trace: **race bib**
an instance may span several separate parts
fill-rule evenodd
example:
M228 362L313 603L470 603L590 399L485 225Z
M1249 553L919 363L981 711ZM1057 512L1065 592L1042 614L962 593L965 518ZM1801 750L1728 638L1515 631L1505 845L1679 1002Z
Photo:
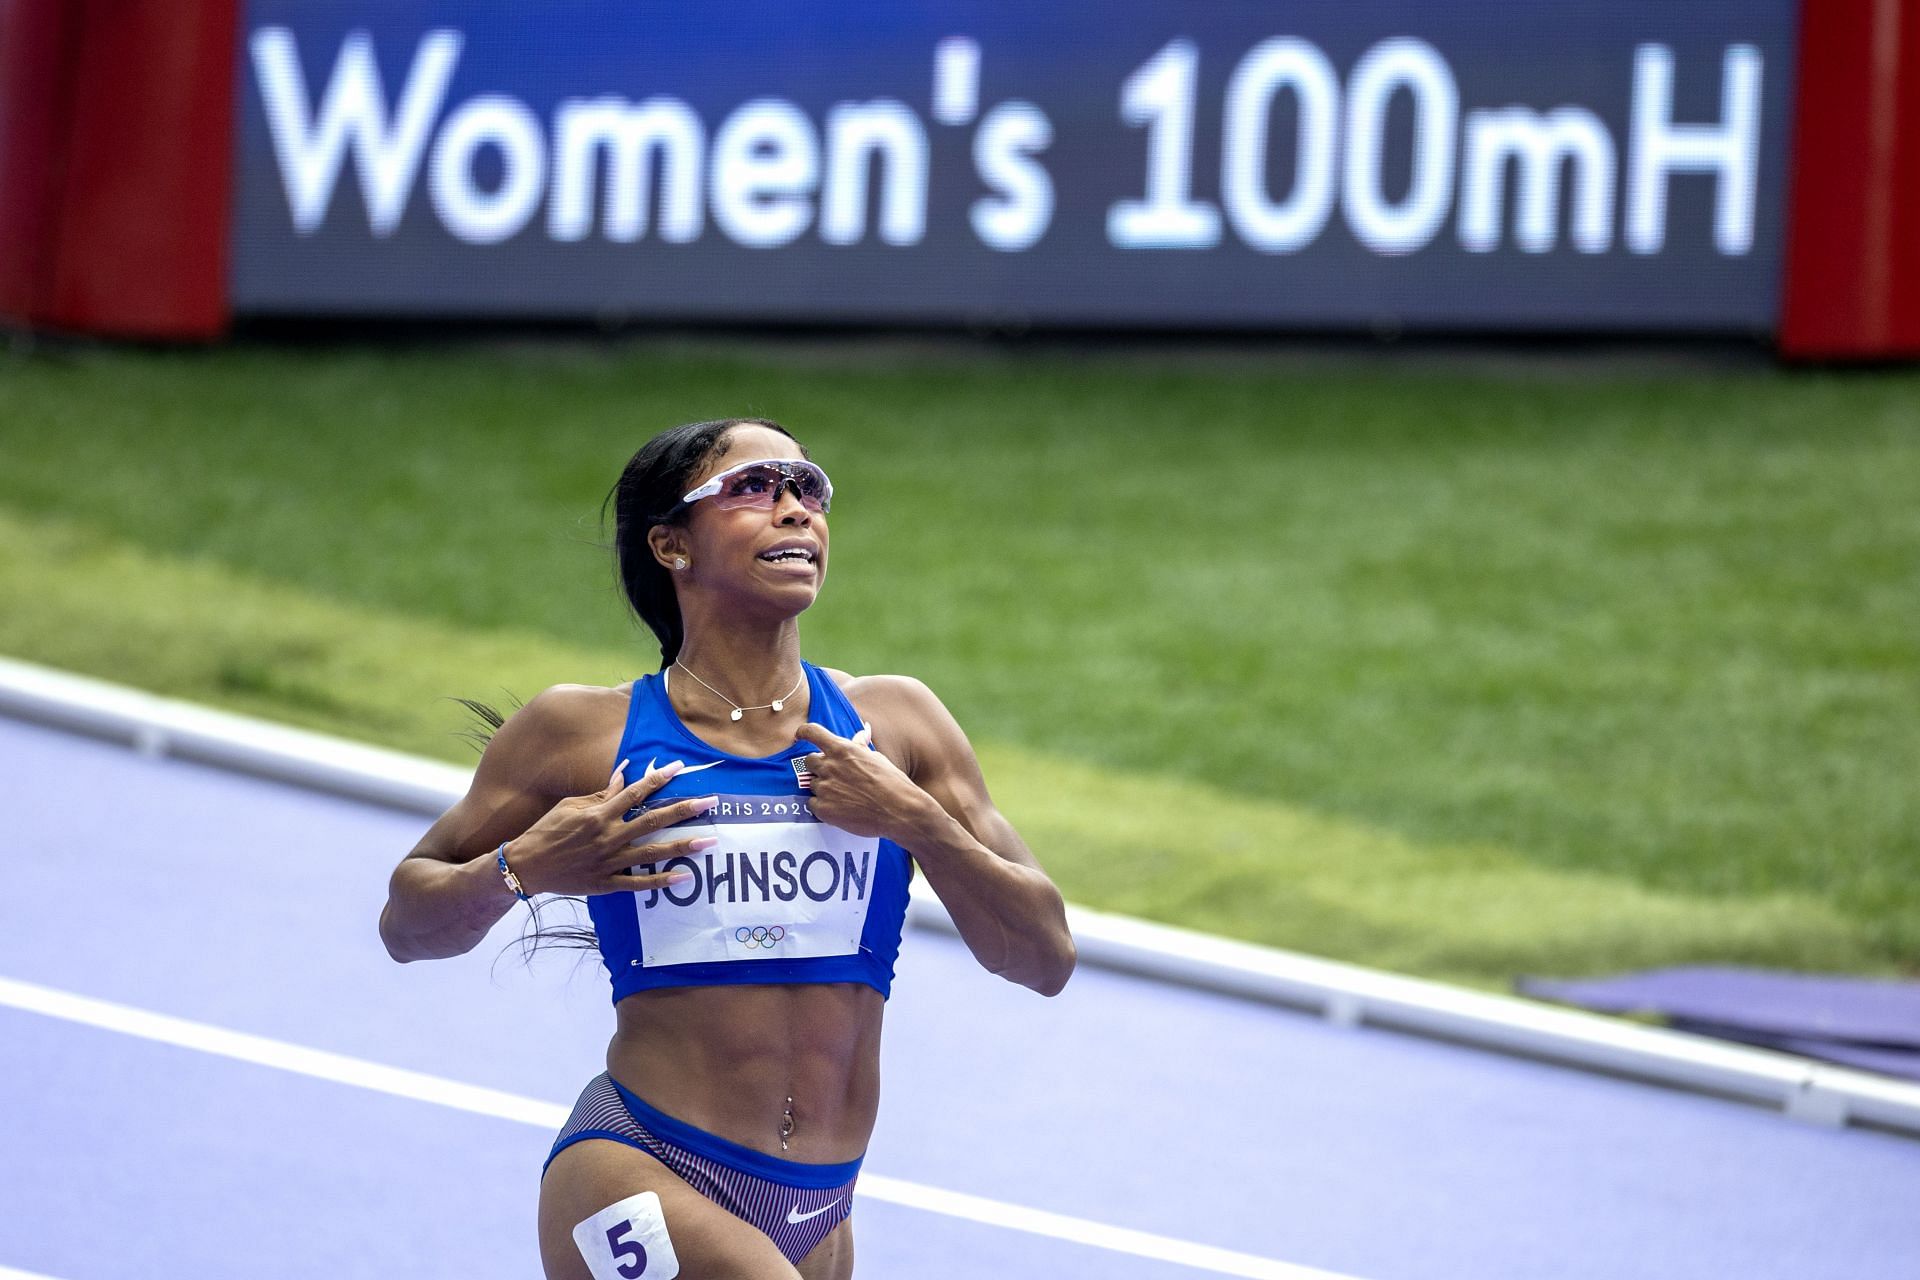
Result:
M799 959L857 954L879 859L879 838L857 836L816 819L805 796L721 795L715 808L693 821L658 832L636 843L637 848L702 836L716 837L718 845L697 853L639 863L633 874L687 870L691 880L632 894L645 967L761 959Z
M657 1192L647 1191L618 1202L576 1225L571 1233L594 1280L674 1280L680 1270Z

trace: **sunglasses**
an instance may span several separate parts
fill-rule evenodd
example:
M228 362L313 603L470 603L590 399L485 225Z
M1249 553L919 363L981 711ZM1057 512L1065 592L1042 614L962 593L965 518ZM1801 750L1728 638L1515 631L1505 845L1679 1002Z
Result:
M710 498L716 508L726 510L747 507L770 509L776 506L783 491L790 487L805 508L812 512L827 513L830 509L833 487L825 472L813 463L804 460L770 459L742 463L720 472L682 497L679 508Z

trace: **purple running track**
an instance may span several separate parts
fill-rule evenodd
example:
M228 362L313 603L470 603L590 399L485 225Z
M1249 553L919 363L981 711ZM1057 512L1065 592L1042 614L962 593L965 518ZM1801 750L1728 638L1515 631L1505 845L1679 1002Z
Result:
M1812 1128L1754 1108L1368 1028L1345 1028L1287 1011L1083 967L1062 997L1046 1001L986 975L953 938L911 930L888 1014L884 1102L866 1173L1372 1280L1723 1277L1769 1280L1920 1274L1920 1143L1876 1132ZM0 719L0 816L9 905L0 941L0 979L497 1090L562 1112L600 1063L611 1019L599 964L503 955L518 920L457 961L393 966L374 933L388 872L425 826L418 817ZM0 1171L0 1265L63 1280L539 1275L531 1222L548 1129L114 1031L0 1000L0 1087L9 1101ZM866 1277L1198 1277L1222 1271L1129 1255L864 1195L856 1201L859 1274Z

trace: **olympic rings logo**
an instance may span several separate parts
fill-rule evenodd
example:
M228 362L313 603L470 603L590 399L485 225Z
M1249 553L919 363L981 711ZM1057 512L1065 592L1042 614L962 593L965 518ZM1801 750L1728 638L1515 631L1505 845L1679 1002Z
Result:
M786 931L782 925L741 927L736 929L734 934L736 941L741 943L748 949L772 949L786 937Z

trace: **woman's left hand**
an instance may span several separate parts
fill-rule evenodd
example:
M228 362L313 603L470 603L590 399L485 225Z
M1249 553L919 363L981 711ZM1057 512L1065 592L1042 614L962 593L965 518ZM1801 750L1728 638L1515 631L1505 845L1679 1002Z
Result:
M884 754L870 747L871 726L865 725L850 738L843 738L817 723L804 724L796 733L796 739L818 746L818 753L802 758L811 778L801 784L811 788L811 809L820 820L853 834L891 839L898 843L920 807L932 802L930 797Z

